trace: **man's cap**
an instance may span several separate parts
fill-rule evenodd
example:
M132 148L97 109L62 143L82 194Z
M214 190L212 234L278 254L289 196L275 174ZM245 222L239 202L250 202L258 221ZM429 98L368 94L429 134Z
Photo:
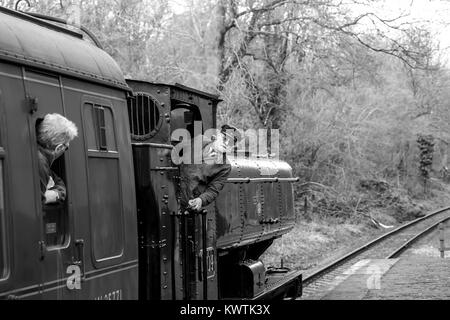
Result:
M221 133L234 140L235 143L241 140L242 137L240 132L239 131L236 127L226 124L221 126Z

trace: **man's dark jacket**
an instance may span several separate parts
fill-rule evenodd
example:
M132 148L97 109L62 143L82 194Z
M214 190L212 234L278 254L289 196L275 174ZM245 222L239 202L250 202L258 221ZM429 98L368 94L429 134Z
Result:
M223 158L223 164L219 164L215 163L213 164L204 163L200 164L182 164L180 167L181 174L180 189L180 201L182 210L187 209L189 200L196 198L200 198L202 201L202 207L205 207L214 201L217 197L219 193L223 188L228 176L231 171L231 165L229 164ZM209 142L206 142L203 150L209 146Z
M42 204L46 203L45 202L45 193L51 176L55 184L50 190L58 191L59 197L59 202L61 203L65 201L66 197L66 188L64 183L62 179L57 176L51 169L51 167L53 160L53 155L47 150L40 146L38 146L38 154L40 183L41 197Z

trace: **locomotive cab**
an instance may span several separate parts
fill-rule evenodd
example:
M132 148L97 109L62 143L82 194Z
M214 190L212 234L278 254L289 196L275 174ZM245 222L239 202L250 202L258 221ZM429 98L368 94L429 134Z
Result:
M140 285L140 299L246 299L292 297L298 296L301 291L301 273L294 271L269 269L258 259L275 239L290 231L295 223L292 182L298 181L292 175L292 169L287 163L267 157L252 156L244 150L237 151L238 157L229 160L231 172L225 186L216 200L205 208L203 220L201 214L181 212L178 197L180 173L179 167L172 162L171 154L174 146L182 141L176 133L178 129L185 129L191 138L217 127L216 120L217 105L221 100L216 96L177 84L173 85L126 80L134 92L128 103L136 180L139 229ZM153 126L159 129L150 133L145 129L153 119L163 119Z
M212 261L215 244L215 235L208 227L207 254L203 257L200 224L201 217L196 216L187 216L179 212L178 199L179 167L173 164L171 157L173 147L181 141L171 133L178 129L186 129L191 137L202 133L204 129L215 127L215 119L211 110L217 107L218 98L180 85L156 84L133 80L126 80L135 94L129 98L128 105L136 182L136 192L138 212L139 250L140 265L139 270L140 291L138 296L142 299L218 299L217 292L216 260ZM204 282L204 273L200 271L203 259L209 259L210 272ZM207 218L208 222L215 220L213 211L209 211ZM195 128L200 122L203 128Z

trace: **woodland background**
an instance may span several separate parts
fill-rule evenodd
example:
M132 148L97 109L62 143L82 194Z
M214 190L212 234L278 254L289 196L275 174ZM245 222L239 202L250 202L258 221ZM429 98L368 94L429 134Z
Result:
M298 213L310 220L312 213L350 218L366 214L372 206L400 205L402 210L409 206L407 199L433 197L433 183L436 179L445 180L450 134L450 77L438 42L426 22L408 21L408 13L398 16L382 16L373 9L380 1L344 0L184 0L188 7L181 13L175 13L169 0L117 0L111 1L89 0L72 1L30 0L28 5L24 0L18 6L21 10L43 13L79 22L96 34L105 49L119 64L127 77L159 82L180 83L220 95L223 100L219 108L219 123L228 123L244 129L273 128L281 130L281 158L288 161L302 181L296 188ZM0 0L0 5L14 9L16 1ZM303 210L303 200L308 198L307 211Z

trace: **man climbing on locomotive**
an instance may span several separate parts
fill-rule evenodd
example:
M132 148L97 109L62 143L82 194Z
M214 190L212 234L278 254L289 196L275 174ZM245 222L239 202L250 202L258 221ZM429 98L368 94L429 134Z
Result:
M48 114L42 119L38 120L36 127L36 132L38 147L38 153L41 199L43 205L59 203L63 203L66 198L66 188L63 180L56 175L51 169L53 162L61 156L69 147L70 142L78 135L78 130L75 124L66 118L59 114Z
M201 164L185 164L181 165L181 182L180 186L182 210L188 209L197 211L213 202L223 188L227 178L231 171L231 166L226 159L226 153L231 152L241 137L239 131L234 127L227 125L221 127L220 133L211 140L203 138L202 146L203 160Z

